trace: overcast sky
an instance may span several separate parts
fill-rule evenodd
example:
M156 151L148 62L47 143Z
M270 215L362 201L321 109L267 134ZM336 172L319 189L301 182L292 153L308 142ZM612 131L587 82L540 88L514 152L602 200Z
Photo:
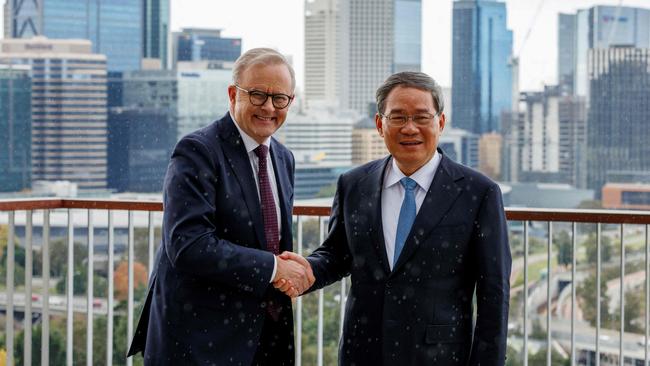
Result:
M179 30L183 27L206 27L223 29L223 36L242 37L244 50L262 46L275 48L292 57L296 69L299 87L303 86L304 57L303 53L304 31L304 0L171 0L171 30ZM520 57L520 90L539 90L545 84L556 83L557 57L557 13L570 12L595 5L614 5L650 7L650 0L507 0L509 28L514 32L514 53ZM422 69L436 79L444 86L451 85L451 30L452 0L422 0L423 33L422 40ZM530 31L528 39L524 45L525 36Z
M176 30L182 27L194 26L222 28L224 35L243 38L243 50L260 46L270 46L292 56L298 77L298 84L302 86L304 63L303 47L304 23L303 16L304 0L244 0L234 1L212 0L172 0L172 29ZM521 90L541 89L542 85L556 82L557 56L557 13L562 12L570 12L595 5L617 5L650 7L650 0L507 0L509 28L514 31L514 52L520 56L520 76ZM422 0L423 7L422 14L423 19L422 58L423 71L428 73L445 86L451 85L451 30L452 0ZM529 39L524 46L523 41L532 23ZM534 21L535 13L541 4L541 9Z

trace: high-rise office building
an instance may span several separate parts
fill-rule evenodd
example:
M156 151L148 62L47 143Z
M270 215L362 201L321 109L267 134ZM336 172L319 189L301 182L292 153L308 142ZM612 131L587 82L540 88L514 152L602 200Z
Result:
M351 0L339 2L339 29L337 38L339 54L337 78L339 87L338 92L342 107L365 114L369 103L374 102L376 90L387 77L393 73L403 71L421 71L421 25L422 7L421 0Z
M3 37L6 38L11 38L11 23L12 25L11 16L11 4L12 0L6 0L3 6Z
M163 181L172 150L176 142L176 116L172 108L165 108L159 107L153 108L132 106L124 108L111 108L108 121L109 140L108 147L108 187L119 192L161 192Z
M213 61L222 63L226 68L234 63L241 54L241 38L231 38L221 37L221 29L187 28L183 28L181 32L174 32L173 37L173 67L176 68L177 63L181 61Z
M228 109L229 104L227 92L227 88L232 82L232 70L145 70L129 72L123 75L122 98L121 107L170 108L174 111L176 118L176 136L178 140L186 134L204 126L222 116Z
M348 167L351 166L352 156L352 133L354 122L359 116L355 113L342 113L335 108L313 107L307 110L290 110L288 120L277 133L279 139L294 153L296 165L305 164L324 164Z
M588 71L588 53L590 49L603 49L615 46L624 46L640 48L650 48L650 9L619 6L596 6L580 10L575 14L559 14L558 60L559 82L564 85L569 85L572 93L588 97L590 78Z
M586 132L587 113L586 98L572 95L562 95L559 100L559 170L563 178L563 180L577 188L586 188Z
M338 87L339 47L340 43L338 38L344 36L340 34L340 12L338 8L339 0L317 0L313 1L307 0L305 4L305 14L304 18L305 34L304 44L305 54L305 98L308 104L333 105L338 104Z
M66 180L77 183L81 190L102 189L106 187L107 100L106 81L106 56L92 53L91 41L85 40L51 40L41 36L29 39L14 39L0 40L0 63L14 65L27 65L31 67L32 91L32 179L49 181Z
M519 122L519 129L521 133L519 141L521 164L519 168L520 172L553 173L559 173L559 95L557 87L546 87L543 92L524 92L520 94L520 100L525 106Z
M457 0L453 4L452 86L453 127L467 130L479 135L487 132L500 131L500 117L502 112L512 110L512 95L513 81L511 64L513 39L511 31L507 29L507 16L505 3L494 0Z
M169 158L175 143L184 135L209 124L224 114L228 107L227 87L231 81L231 70L139 70L124 73L119 77L112 78L108 84L112 91L109 114L109 188L119 191L156 192L161 190L161 182L164 176Z
M478 148L479 136L468 131L451 127L445 129L439 140L438 146L442 149L447 156L457 162L472 168L478 169L479 163L479 153Z
M29 74L29 66L0 65L0 143L0 188L1 192L15 192L30 188L31 184L31 81Z
M143 5L142 1L124 0L31 0L29 1L14 1L11 7L12 38L30 38L34 36L43 36L53 39L86 39L92 41L92 52L107 55L107 71L123 71L140 69L143 55Z
M574 79L576 64L576 48L575 44L576 40L576 16L571 14L566 14L560 13L558 17L558 84L562 88L563 93L572 94L574 89Z
M170 36L170 0L143 0L143 18L142 22L143 30L143 57L146 59L152 59L159 60L161 68L166 69L170 67L168 54L170 45L169 34Z
M612 181L610 177L628 175L638 172L648 172L650 168L650 129L647 124L650 119L650 49L645 49L626 47L614 47L607 49L591 49L588 55L588 69L590 77L589 90L589 107L587 123L587 187L595 190L599 196L602 186L606 183Z

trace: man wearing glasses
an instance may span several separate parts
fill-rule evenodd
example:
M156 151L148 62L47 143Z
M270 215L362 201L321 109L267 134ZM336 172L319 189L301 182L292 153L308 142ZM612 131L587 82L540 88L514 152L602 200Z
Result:
M288 108L294 98L295 79L293 70L283 55L271 49L258 48L247 51L234 64L232 85L228 87L230 110L219 120L182 138L173 152L164 183L163 240L158 252L147 299L128 355L142 351L146 365L294 365L292 300L270 284L280 279L289 281L302 291L312 285L314 280L307 262L301 258L297 261L280 258L279 253L292 250L292 231L291 226L294 178L294 158L290 151L270 136L285 122Z
M511 258L508 242L506 223L499 186L479 173L454 162L437 147L445 122L441 89L429 75L417 72L404 72L391 75L377 91L376 127L391 155L347 172L339 178L330 221L329 234L323 245L307 258L317 281L310 291L321 288L351 274L351 289L348 296L338 363L345 365L502 365L505 361ZM299 293L285 280L275 285L293 297ZM473 325L473 294L476 289L477 319ZM285 258L298 257L294 254L283 254Z

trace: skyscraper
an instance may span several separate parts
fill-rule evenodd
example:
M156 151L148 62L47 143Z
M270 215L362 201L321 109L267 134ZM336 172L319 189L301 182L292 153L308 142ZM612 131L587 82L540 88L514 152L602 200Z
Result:
M453 4L452 86L453 126L479 134L496 131L500 132L500 116L502 111L509 111L512 107L512 71L510 65L512 54L512 32L507 29L507 17L505 3L494 0L457 0Z
M565 93L572 94L574 90L574 79L576 64L576 16L571 14L565 14L559 13L558 18L558 84Z
M175 32L173 35L173 64L175 69L178 61L215 61L226 65L234 63L241 54L241 38L231 38L221 37L221 29L189 28L183 28L181 32Z
M607 49L591 49L588 55L588 69L590 77L589 90L589 108L587 124L587 186L599 195L602 187L605 183L614 181L615 176L629 176L650 171L650 129L647 124L650 119L650 49L645 49L626 47L615 47Z
M522 92L520 99L525 106L520 117L518 130L522 133L519 137L520 163L519 170L523 176L538 176L542 174L557 174L559 170L559 92L557 87L546 87L543 92Z
M339 34L337 38L339 53L339 63L337 76L339 88L338 92L342 107L354 110L365 115L369 103L375 101L375 91L390 74L402 71L421 71L421 17L422 9L421 0L350 0L339 3Z
M340 21L338 5L339 0L317 0L305 2L305 15L304 19L305 31L304 47L305 51L305 98L309 106L314 104L336 105L338 101L338 81L339 43L336 38L343 36L339 34L340 26Z
M107 115L106 74L106 59L104 55L92 54L90 40L50 40L41 36L29 39L14 39L0 40L0 64L27 65L31 66L32 90L32 179L49 181L68 180L78 184L79 188L85 190L106 188L106 150L107 136L106 121Z
M176 116L172 108L156 108L131 106L124 108L110 108L108 124L109 137L108 150L108 188L121 192L161 192L165 174L172 150L176 142Z
M335 108L313 107L308 110L290 110L288 118L290 122L283 125L277 134L283 143L293 152L297 166L304 163L313 164L328 164L334 166L350 167L352 158L352 133L354 120L359 116L355 113L344 113Z
M0 192L14 192L30 188L31 184L31 82L28 66L14 66L0 65Z
M168 60L170 12L170 0L143 0L143 18L142 22L143 26L143 57L149 59L159 59L163 69L169 68Z
M559 165L560 173L564 178L563 180L577 188L586 188L586 131L587 113L586 98L572 95L561 95L559 102Z
M571 91L575 94L581 96L589 96L588 53L590 49L598 48L603 49L615 46L624 46L642 48L650 48L650 9L619 6L596 6L580 10L575 14L559 14L558 62L560 83L571 86Z
M12 9L12 38L28 38L39 35L45 36L51 39L86 39L92 41L92 52L107 55L107 71L123 71L140 69L141 61L143 54L143 5L142 1L126 0L30 0L28 1L14 1Z

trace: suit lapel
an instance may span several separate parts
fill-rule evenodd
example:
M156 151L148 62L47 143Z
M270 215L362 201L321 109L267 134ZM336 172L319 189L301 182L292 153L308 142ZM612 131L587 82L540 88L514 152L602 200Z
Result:
M258 245L261 249L265 244L265 237L263 229L263 223L259 199L251 165L245 146L242 139L229 114L222 119L219 131L219 135L224 142L223 147L223 151L233 173L238 181L243 194L244 200L250 213L258 240Z
M381 198L383 187L384 172L391 158L390 156L377 163L370 170L366 176L359 184L360 198L359 207L367 207L368 226L373 231L371 236L372 240L372 245L378 257L383 270L386 274L390 273L390 270L383 233ZM372 227L376 224L376 228Z
M456 182L461 177L454 177L447 157L443 155L439 166L435 174L434 178L417 215L403 249L393 269L391 275L397 272L408 260L430 233L440 222L463 190Z
M291 236L292 215L290 211L291 208L290 199L292 195L292 187L288 169L286 167L283 154L278 153L278 143L273 139L271 139L271 156L277 185L281 216L281 233L282 235L280 251L287 250L292 250L292 245L293 239Z

